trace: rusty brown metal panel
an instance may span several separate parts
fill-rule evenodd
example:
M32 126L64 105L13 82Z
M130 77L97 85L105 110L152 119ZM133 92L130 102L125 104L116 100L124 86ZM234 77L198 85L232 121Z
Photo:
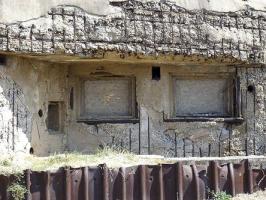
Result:
M193 179L194 184L193 182L194 187L195 197L196 197L195 200L200 200L200 193L199 195L200 191L199 191L200 189L199 184L199 180L197 168L194 162L191 166L192 169Z
M83 189L84 200L89 200L89 178L88 171L88 167L83 167L82 170L82 175L83 173L82 177Z
M163 194L163 198L166 200L175 200L178 198L177 195L178 191L177 184L178 179L177 176L177 165L173 164L163 164L162 167L163 185L163 189L164 193Z
M219 190L219 172L218 165L217 161L210 161L209 164L208 170L209 184L208 182L210 190L215 193L219 192L220 188Z
M251 193L249 194L253 193L253 186L254 188L253 182L253 178L252 169L248 160L247 159L243 162L245 162L245 182L244 180L245 186L244 185L245 189L245 193Z
M234 167L232 163L228 163L228 177L230 188L230 193L233 197L234 196L236 195L236 191L235 176Z
M32 200L45 200L45 182L45 178L43 174L46 174L43 172L32 172L30 178L30 189L29 191L31 195Z
M109 192L109 199L111 200L122 199L122 189L123 191L122 184L122 175L118 169L111 169L109 172L109 176L108 183L107 187L110 187L108 188Z
M110 172L107 166L104 164L105 165L101 165L102 173L103 184L102 186L103 200L110 200Z
M89 167L88 170L88 180L89 190L88 188L89 196L89 200L103 200L103 186L102 169L99 167Z
M126 189L127 195L126 193L127 200L140 200L141 198L141 183L140 172L140 168L139 166L135 166L133 167L129 167L125 169L125 179Z
M66 182L65 170L61 169L55 172L51 172L50 175L50 183L49 187L50 191L50 199L53 200L66 200L65 194L66 194L65 186Z
M110 199L115 200L119 199L121 200L125 200L126 198L126 182L125 177L126 175L125 168L122 168L118 169L114 169L110 170L110 178L109 183L110 195Z
M183 200L184 194L184 175L183 164L182 162L178 162L176 165L177 173L177 177L176 181L177 187L177 196L179 200Z
M70 169L71 168L67 167L65 169L65 175L64 173L65 177L65 200L71 200L71 186L72 188L71 182L71 178Z
M184 180L183 178L184 191L183 189L184 193L183 199L188 200L193 200L197 199L197 196L195 188L195 184L193 184L193 174L192 167L190 166L185 166L187 165L183 166L183 172Z
M119 199L121 200L126 199L126 192L127 188L126 183L126 173L125 168L120 168L118 169L114 169L110 170L109 185L109 190L110 194L109 198L112 200L115 200Z
M25 199L38 200L116 200L173 200L177 199L190 200L198 200L210 198L210 190L215 192L224 191L230 194L235 195L239 193L249 193L266 188L266 170L260 169L252 169L247 159L237 164L228 163L224 165L220 165L216 162L212 161L208 165L187 165L183 166L182 161L175 164L149 165L145 165L114 169L110 169L105 165L101 165L97 167L69 168L60 169L55 172L33 172L26 170L24 174L25 184L29 192L25 195ZM8 176L0 175L0 200L12 200L7 191L8 185L17 180L14 175Z
M208 179L209 181L208 174L208 166L204 165L200 165L196 166L197 168L199 180L199 199L207 199L208 195L208 192L210 192L206 189L209 188L209 184Z
M140 186L141 200L145 200L149 199L149 194L148 196L147 191L146 187L147 189L146 178L147 180L146 173L147 173L146 166L142 165L139 167L140 175Z
M51 178L50 171L46 171L48 172L44 173L43 178L44 176L45 183L44 187L45 191L45 200L49 200L51 199L50 196L50 188Z
M160 174L159 176L160 170L160 166L158 165L148 165L144 166L141 166L141 186L142 200L160 200L160 179L159 181Z
M183 166L183 171L184 191L184 195L183 199L188 200L197 200L204 199L206 196L206 187L207 181L207 167L199 166L198 167L194 164L190 165L192 166Z
M0 175L0 200L7 200L8 198L7 190L9 182L9 178L8 176Z
M228 166L226 165L218 165L219 182L219 191L225 191L226 193L230 193L230 183L228 177Z
M69 185L70 189L70 199L79 200L84 200L84 186L81 185L84 185L83 172L84 171L80 168L76 168L78 169L71 169L70 172L70 181Z
M26 196L26 200L32 200L31 193L30 188L31 190L31 170L29 169L27 169L24 174L25 178L26 186L27 191L25 195Z
M246 186L245 179L245 162L243 161L239 164L234 164L233 166L235 187L235 194L237 194L244 193L245 191L245 184Z
M121 200L126 200L127 199L126 194L127 190L126 192L126 175L125 168L123 167L119 169L120 175L121 175L122 185L122 195Z
M164 186L163 175L163 171L161 163L159 166L159 172L158 176L159 182L159 198L160 200L164 200Z

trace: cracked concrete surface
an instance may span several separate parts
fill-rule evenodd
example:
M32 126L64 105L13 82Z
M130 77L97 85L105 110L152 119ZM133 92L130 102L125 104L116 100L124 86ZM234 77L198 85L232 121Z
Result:
M131 142L131 151L138 153L140 135L142 154L148 154L148 142L152 153L173 156L183 156L184 141L186 145L187 156L200 156L200 147L204 156L208 154L209 142L214 148L211 153L215 157L219 153L217 149L219 139L223 142L222 152L227 155L229 148L227 138L232 137L231 153L235 155L243 155L244 140L247 136L249 141L248 146L251 155L253 141L256 141L256 151L261 154L265 152L265 106L266 84L265 61L266 15L264 3L256 1L222 1L218 3L203 1L194 2L181 0L173 2L167 1L156 2L132 1L103 1L103 11L97 12L100 3L89 9L91 3L69 0L69 5L58 5L62 1L47 1L43 9L35 10L32 14L26 13L20 17L25 22L17 22L16 16L8 19L8 10L2 13L0 25L0 51L8 57L8 63L0 68L1 72L18 86L22 92L22 101L28 109L30 131L25 131L26 123L18 123L18 131L8 131L4 129L12 126L0 124L2 150L12 149L15 145L15 150L27 152L31 146L37 156L66 151L94 152L98 147L106 145L122 146L128 150ZM230 73L239 77L244 123L231 125L225 122L164 122L164 115L171 116L171 74L213 74ZM69 95L72 87L76 92L79 77L93 74L99 68L116 76L134 76L136 80L136 101L140 111L140 126L134 123L89 125L77 122L76 99L74 109L69 108ZM52 134L47 129L45 121L47 117L48 105L50 101L63 101L65 106L63 129L60 133ZM3 123L16 123L12 106L12 99L4 95L13 90L11 85L6 85L0 78L0 113L6 116ZM151 67L155 64L161 67L161 81L151 80ZM111 52L119 57L111 62L106 55ZM1 0L0 10L11 5ZM22 137L21 141L12 141L12 134L18 137ZM60 58L60 62L51 62L52 56ZM252 92L247 91L250 85L255 87ZM150 131L150 142L147 135L148 127ZM38 116L41 109L44 116ZM22 113L25 114L23 105L21 105ZM211 64L207 58L215 60ZM70 62L66 62L70 58L74 59ZM32 1L33 7L37 6ZM146 56L149 62L145 62ZM177 142L175 146L175 135ZM222 7L221 3L227 6ZM69 55L69 57L59 57Z

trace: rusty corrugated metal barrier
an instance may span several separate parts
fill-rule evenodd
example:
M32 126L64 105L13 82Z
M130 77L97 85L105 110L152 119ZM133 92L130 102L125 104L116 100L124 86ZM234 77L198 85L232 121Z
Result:
M247 159L237 164L228 163L220 166L216 161L209 162L209 165L183 165L181 161L174 164L148 165L144 165L115 169L110 169L105 165L99 165L98 167L62 168L54 172L36 172L28 170L24 172L25 185L29 192L25 195L25 199L30 200L178 200L193 200L210 199L213 192L225 191L233 196L240 193L252 193L256 191L265 189L266 185L266 169L252 169ZM0 200L13 199L7 189L14 179L10 176L0 175Z

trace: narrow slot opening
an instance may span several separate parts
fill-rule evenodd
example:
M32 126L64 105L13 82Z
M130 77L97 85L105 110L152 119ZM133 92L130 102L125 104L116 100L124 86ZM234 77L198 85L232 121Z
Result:
M152 80L160 80L161 75L160 68L161 67L152 67Z

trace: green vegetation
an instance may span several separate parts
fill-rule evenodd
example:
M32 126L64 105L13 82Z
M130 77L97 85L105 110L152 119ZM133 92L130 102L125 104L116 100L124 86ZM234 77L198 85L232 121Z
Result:
M25 196L25 195L27 192L27 190L25 186L25 182L23 181L22 174L17 174L15 177L15 179L12 184L8 187L7 191L11 196L14 200L23 200Z
M142 157L129 152L124 150L115 149L107 147L97 151L95 154L89 155L83 154L75 152L73 153L55 154L48 157L39 157L28 155L16 155L1 157L0 160L0 174L9 174L20 173L24 171L22 170L29 169L35 171L56 170L61 167L69 166L73 167L94 166L105 163L108 167L112 168L132 166L136 165L145 164L155 165L159 163L167 163L167 161L160 157L148 158Z
M213 200L231 200L232 198L232 196L228 194L227 194L224 192L217 192L219 193L214 193L213 196Z

